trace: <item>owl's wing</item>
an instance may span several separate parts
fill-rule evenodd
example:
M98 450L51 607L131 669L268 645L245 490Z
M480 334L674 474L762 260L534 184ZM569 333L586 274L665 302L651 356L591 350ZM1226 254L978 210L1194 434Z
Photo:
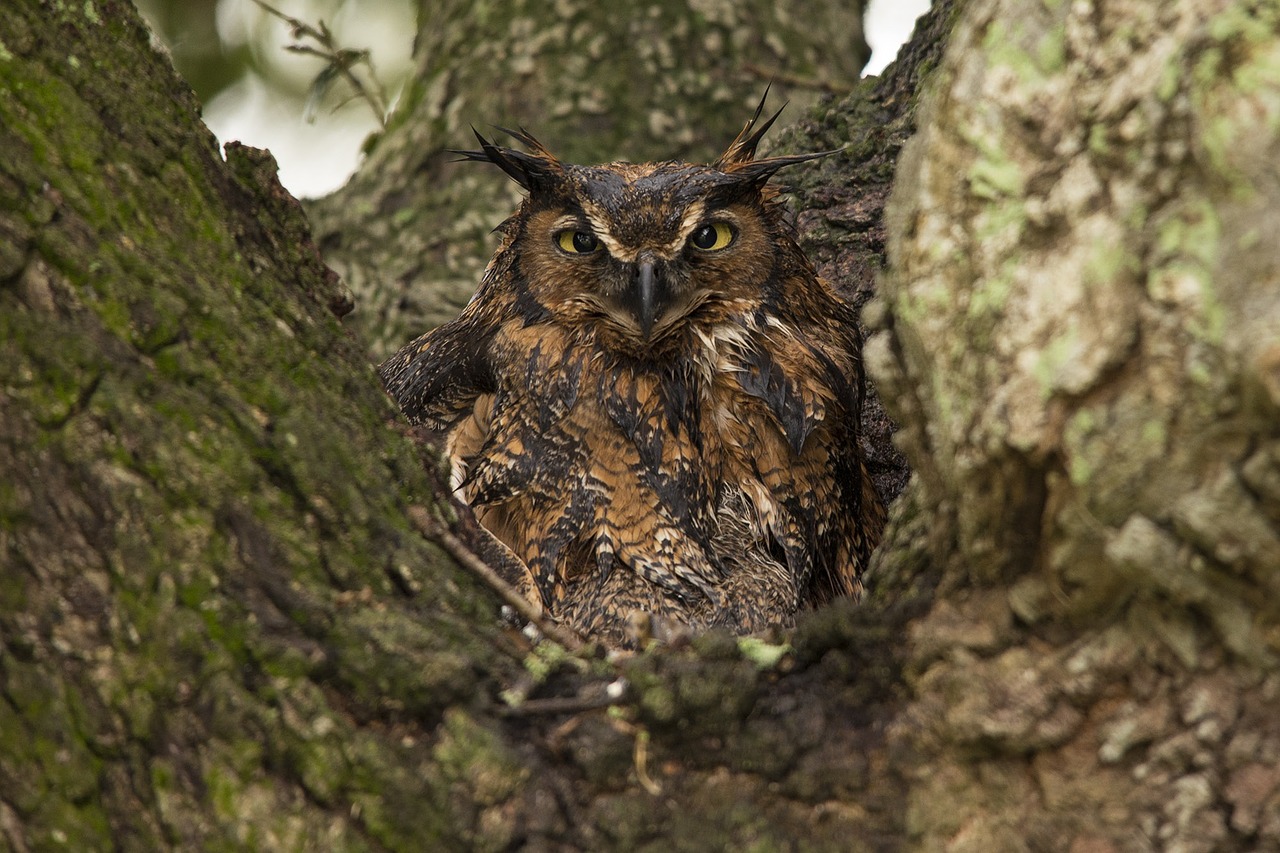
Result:
M779 511L770 514L768 530L795 578L821 601L839 594L856 594L870 549L864 531L866 513L878 510L878 503L867 506L866 476L858 446L858 415L862 398L861 371L855 360L859 343L851 315L838 303L831 303L802 323L778 323L778 328L789 330L785 338L759 338L754 349L744 352L738 380L743 391L763 404L773 419L754 419L742 440L755 464L754 476L764 485Z
M827 472L827 476L811 478L812 488L798 490L798 503L819 544L812 589L816 600L822 601L838 595L858 595L862 587L861 580L883 524L883 509L873 488L868 488L869 477L859 443L859 418L864 393L862 368L857 361L861 342L852 315L809 345L815 368L808 378L814 388L827 397L826 405L831 409L824 421L820 440L807 446L802 456L806 464Z
M470 439L490 446L494 440L489 424L494 397L499 391L499 352L495 352L495 342L500 336L500 327L486 315L468 309L459 318L434 330L408 344L378 368L385 387L411 422L451 435L446 445L450 463L457 469L471 452L458 448ZM527 564L484 524L478 528L476 546L479 556L528 600L542 609L544 600ZM481 512L485 502L472 500L468 503ZM464 426L480 431L461 439L459 433L468 433ZM534 456L520 457L530 461Z
M458 318L418 338L404 347L379 367L379 374L387 390L411 422L446 431L472 410L479 395L495 392L496 383L490 349L495 333L494 326L479 321L477 315L466 312Z
M489 344L490 362L504 367L493 380L495 391L484 443L473 452L462 484L468 503L475 507L499 503L531 490L553 501L563 482L575 478L575 466L581 466L582 448L580 438L557 428L561 420L577 401L584 359L550 338L545 342L538 340L538 331L513 318L499 328Z

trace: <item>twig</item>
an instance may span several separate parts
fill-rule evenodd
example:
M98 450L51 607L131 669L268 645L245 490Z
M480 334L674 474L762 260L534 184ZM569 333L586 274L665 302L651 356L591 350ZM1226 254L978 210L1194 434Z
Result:
M356 92L356 96L366 101L375 115L376 120L385 127L386 117L385 94L374 70L371 54L368 50L352 50L338 47L329 28L321 21L316 28L297 18L284 14L262 0L252 1L269 14L289 24L294 39L310 38L322 46L318 49L301 43L286 46L287 51L314 56L326 60L327 65L311 86L319 95L319 86L336 74L340 74ZM360 63L365 64L377 89L366 86L351 68Z
M500 713L505 716L527 716L545 714L575 713L611 707L621 703L621 699L615 699L604 694L593 696L552 697L540 699L528 699L516 705L501 708Z
M421 506L413 505L407 509L408 518L423 536L441 547L461 565L495 591L502 600L523 618L534 625L546 636L572 652L581 651L585 644L577 635L550 619L537 607L503 579L487 564Z
M777 70L770 70L753 63L748 63L743 66L743 70L756 77L767 81L780 83L798 88L817 90L833 94L837 94L851 90L853 86L842 81L835 81L822 78L804 76Z
M647 769L649 733L646 729L640 729L636 734L634 742L633 760L638 780L643 788L651 795L657 796L662 793L662 786L650 776Z

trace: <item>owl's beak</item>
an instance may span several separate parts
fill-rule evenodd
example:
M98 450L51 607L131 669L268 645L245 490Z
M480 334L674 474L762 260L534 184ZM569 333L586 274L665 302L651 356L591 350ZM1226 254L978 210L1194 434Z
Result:
M643 337L648 340L656 317L657 310L656 287L653 261L645 261L638 263L635 282L635 291L637 316Z

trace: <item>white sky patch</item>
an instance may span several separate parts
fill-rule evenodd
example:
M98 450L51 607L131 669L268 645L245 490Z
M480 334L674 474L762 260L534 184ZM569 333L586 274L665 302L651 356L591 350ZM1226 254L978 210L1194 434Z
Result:
M872 0L865 21L867 39L873 50L870 61L863 71L863 75L879 75L894 59L899 49L909 38L917 18L929 9L931 0Z

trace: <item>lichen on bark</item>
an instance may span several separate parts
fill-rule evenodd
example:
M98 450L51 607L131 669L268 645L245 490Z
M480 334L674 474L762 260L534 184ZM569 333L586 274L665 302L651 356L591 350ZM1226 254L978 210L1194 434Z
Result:
M372 840L393 846L416 846L449 820L423 820L432 782L401 772L404 745L359 731L353 720L436 717L477 690L477 668L502 667L503 653L488 631L494 610L470 580L411 530L404 514L410 500L431 501L434 491L417 451L383 424L394 415L363 352L332 313L345 299L310 242L300 207L277 185L270 157L233 149L224 165L211 136L194 120L198 107L127 5L9 3L0 14L6 55L0 64L0 233L5 234L1 282L0 557L3 561L0 789L5 837L13 847L322 846ZM361 820L328 810L370 797L398 814L378 821L372 802Z
M963 838L965 847L1055 844L1092 849L1234 849L1277 843L1280 822L1249 811L1228 791L1254 760L1227 745L1245 737L1266 756L1280 748L1280 729L1257 716L1277 691L1280 504L1273 483L1280 405L1273 373L1280 320L1277 157L1280 153L1280 43L1275 6L1263 3L1019 3L992 0L971 3L950 45L916 137L904 156L890 213L890 272L883 282L885 329L867 348L872 374L904 426L902 438L926 505L937 507L934 558L945 566L937 605L915 629L908 660L918 701L899 734L920 744L933 773L913 792L910 828L931 849ZM1236 692L1228 704L1190 711L1191 697ZM1275 815L1276 788L1262 797Z

